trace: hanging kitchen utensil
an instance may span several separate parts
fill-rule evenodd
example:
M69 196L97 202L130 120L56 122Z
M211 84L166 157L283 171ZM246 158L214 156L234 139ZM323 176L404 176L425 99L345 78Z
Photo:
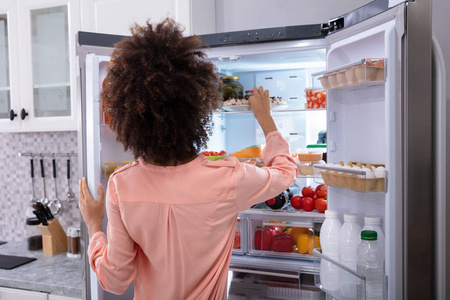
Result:
M30 169L32 188L32 194L30 203L27 207L26 212L26 217L29 218L33 218L35 217L33 213L32 212L32 205L37 203L39 200L35 195L35 191L34 172L34 158L35 157L31 156L30 163Z
M43 191L44 195L40 202L45 205L48 205L49 201L48 197L47 199L46 190L45 181L44 164L43 158L41 155L40 163L41 169L41 173L43 185Z
M35 196L35 190L34 173L34 158L35 157L31 156L30 163L31 178L32 188L32 193L31 202L34 203L38 202L39 199Z
M58 215L61 211L62 207L62 203L61 202L58 198L57 192L56 173L56 160L54 154L53 157L52 161L53 173L54 187L55 195L55 199L50 202L49 205L48 204L50 210L53 215Z
M70 157L68 154L67 165L67 173L68 191L68 199L67 199L69 202L74 201L76 200L75 196L71 189L70 180L70 168L71 160L70 162Z

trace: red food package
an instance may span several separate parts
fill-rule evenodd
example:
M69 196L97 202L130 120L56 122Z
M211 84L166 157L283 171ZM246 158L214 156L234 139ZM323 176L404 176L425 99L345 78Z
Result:
M292 252L292 239L290 234L288 233L282 233L274 236L273 235L272 242L272 250L278 252Z

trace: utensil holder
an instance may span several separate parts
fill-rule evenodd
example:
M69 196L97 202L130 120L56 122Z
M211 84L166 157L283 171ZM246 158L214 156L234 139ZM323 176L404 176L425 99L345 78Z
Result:
M64 230L57 219L55 218L49 221L47 226L40 224L39 227L42 233L43 249L44 253L52 255L67 251L67 236Z

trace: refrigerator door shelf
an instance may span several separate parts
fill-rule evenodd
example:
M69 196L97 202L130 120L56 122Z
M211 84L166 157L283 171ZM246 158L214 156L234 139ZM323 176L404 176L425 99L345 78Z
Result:
M323 166L314 166L314 179L316 183L323 183L330 186L338 187L352 190L364 193L374 192L377 193L386 193L387 191L388 172L384 170L377 170L373 171L369 178L368 173L369 171L347 168Z
M366 277L354 270L321 253L321 248L315 248L313 251L314 276L315 286L319 288L335 299L366 299ZM327 274L336 275L338 278L337 284L333 284L329 279L323 278ZM379 299L385 299L386 294L386 287L387 277L384 275L383 286L383 291L384 295ZM328 273L323 272L326 266ZM322 276L321 273L321 266L322 268ZM331 273L332 270L335 273Z
M324 71L312 74L312 81L313 85L319 81L325 90L344 89L365 89L370 86L382 84L385 82L386 76L386 59L365 58L358 62L348 64Z

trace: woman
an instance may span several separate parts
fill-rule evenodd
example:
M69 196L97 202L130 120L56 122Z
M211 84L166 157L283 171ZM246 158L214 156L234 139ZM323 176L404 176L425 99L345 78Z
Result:
M278 195L292 184L296 171L296 164L289 154L289 147L278 131L271 115L269 92L261 87L255 88L249 101L254 114L266 137L266 146L263 152L264 161L267 167L259 168L251 164L241 163L234 157L212 162L198 152L207 145L212 113L219 100L217 72L213 64L203 59L204 54L198 50L202 42L195 36L183 37L181 28L171 20L167 19L154 27L148 23L145 27L135 26L132 30L132 37L116 44L107 77L108 83L100 97L107 102L111 117L111 127L126 150L133 151L136 160L110 175L106 197L106 208L108 219L107 236L103 233L101 224L104 214L104 190L99 184L99 201L92 199L84 177L80 182L80 208L91 238L88 253L90 264L103 288L117 294L123 293L134 279L135 299L223 299L226 295L227 274L232 250L238 212Z

